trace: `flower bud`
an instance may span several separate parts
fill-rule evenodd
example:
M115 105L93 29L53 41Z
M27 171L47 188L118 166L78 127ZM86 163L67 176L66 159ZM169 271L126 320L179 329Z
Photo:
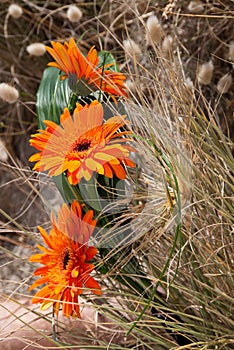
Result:
M5 83L1 83L0 86L0 98L6 102L10 103L11 104L15 103L19 97L19 93L17 89Z
M197 78L199 83L204 85L208 85L211 81L213 74L214 66L212 62L212 60L201 65L198 72L198 76Z
M70 5L67 11L67 17L70 22L78 22L82 17L82 11L75 5Z
M141 54L141 50L138 44L133 40L129 38L130 39L123 40L123 46L126 53L131 55L133 56Z
M15 4L11 4L8 9L8 14L14 18L16 19L20 18L23 12L22 8L19 5Z
M45 54L46 50L45 45L41 43L33 43L29 45L28 45L26 49L26 50L30 55L35 56L41 56Z
M161 40L163 36L163 30L160 23L159 24L158 18L154 15L153 15L149 17L146 23L146 39L147 45L158 44Z
M222 94L223 94L227 93L232 84L232 77L231 75L227 73L228 74L226 74L222 77L220 79L217 84L217 90Z
M188 10L193 13L201 13L204 9L204 5L201 1L197 0L193 1L190 1L189 5L188 6Z
M228 57L230 60L234 62L234 41L231 41L230 43Z

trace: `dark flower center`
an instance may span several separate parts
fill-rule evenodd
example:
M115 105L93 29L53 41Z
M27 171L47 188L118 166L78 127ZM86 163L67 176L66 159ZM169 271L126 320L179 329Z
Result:
M91 140L84 140L76 144L73 150L79 152L87 151L89 148L91 144Z
M67 249L66 251L63 258L63 269L65 270L69 261L70 257L69 251Z

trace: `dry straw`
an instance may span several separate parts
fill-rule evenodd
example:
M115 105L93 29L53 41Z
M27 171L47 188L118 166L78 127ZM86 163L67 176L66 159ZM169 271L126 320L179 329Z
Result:
M8 14L14 18L16 19L20 18L23 13L23 11L21 7L19 5L15 4L11 4L8 9Z
M8 84L5 83L1 83L0 86L0 98L6 102L10 103L11 104L15 103L19 97L19 93L17 89L13 87Z
M76 22L80 21L81 17L82 19L82 15L83 15L81 10L75 5L70 5L67 11L67 17L70 22Z
M45 45L42 43L33 43L29 45L28 45L26 49L29 54L33 56L41 56L45 54L46 50Z
M212 60L201 65L199 69L197 78L199 83L203 85L207 85L210 84L211 81L213 76L214 64L213 66Z

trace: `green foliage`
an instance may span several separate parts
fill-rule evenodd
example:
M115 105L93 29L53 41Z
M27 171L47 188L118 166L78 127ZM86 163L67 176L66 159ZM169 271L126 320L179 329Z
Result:
M38 88L36 105L38 118L38 125L40 129L45 129L45 124L42 122L45 120L50 120L55 122L59 125L59 117L63 112L64 108L68 106L70 98L72 93L68 85L67 79L63 80L60 79L60 72L57 68L51 67L47 67L44 71L39 88Z
M111 64L109 65L111 66L107 68L112 71L119 72L119 68L114 57L111 53L104 50L101 50L103 51L98 52L99 61L98 65L98 69L100 67L105 67L103 66Z

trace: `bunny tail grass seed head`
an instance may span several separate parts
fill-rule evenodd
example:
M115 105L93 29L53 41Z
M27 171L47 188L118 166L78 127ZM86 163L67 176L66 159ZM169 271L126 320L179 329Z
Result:
M214 64L213 66L212 60L201 65L199 69L197 78L200 85L201 84L206 85L210 84L211 81L213 76Z
M217 84L217 90L222 94L224 94L228 92L232 84L232 77L231 75L227 73L228 74L226 74L222 77L220 79Z
M194 87L194 85L190 77L187 77L184 82L186 88L189 90L193 91Z
M127 88L127 90L131 91L131 92L135 91L136 87L135 83L131 80L129 79L127 79L125 83L125 84Z
M5 143L4 141L0 139L0 161L6 162L8 158L8 156L6 148Z
M81 10L75 5L70 5L67 11L67 17L70 22L77 22L82 18L82 14L83 15Z
M172 50L174 42L173 39L172 35L167 35L164 39L162 43L162 52L165 56L166 55Z
M228 58L232 61L234 61L234 40L230 42L229 50L228 54Z
M8 14L14 18L16 19L20 18L23 13L23 11L21 7L19 5L15 4L11 4L8 9Z
M188 6L188 10L193 13L201 13L204 9L204 5L201 1L197 0L193 1L190 1L189 5Z
M8 84L5 83L1 83L0 86L0 98L6 102L10 103L11 104L15 103L19 97L19 93L17 89L13 87Z
M158 44L161 40L163 36L163 30L161 24L159 23L158 18L154 15L153 15L149 17L146 23L146 41L147 45Z
M126 54L129 54L131 56L139 55L141 54L141 50L139 45L132 39L128 38L128 39L123 40L123 46Z
M28 45L26 49L26 51L30 54L28 55L35 56L41 56L45 54L46 50L45 45L41 43L33 43L29 45Z

